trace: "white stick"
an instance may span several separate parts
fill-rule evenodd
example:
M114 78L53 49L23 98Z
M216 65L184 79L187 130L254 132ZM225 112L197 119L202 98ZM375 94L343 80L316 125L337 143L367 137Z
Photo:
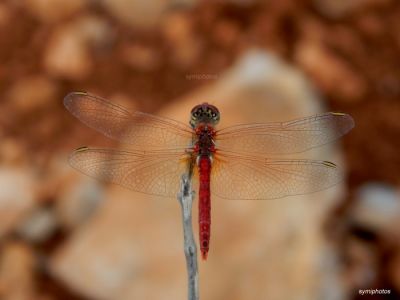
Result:
M184 240L184 251L186 259L187 270L188 276L188 300L199 300L198 285L198 276L197 253L197 249L195 241L193 236L192 221L192 210L193 196L194 194L192 190L191 181L190 177L186 174L183 174L181 180L181 187L180 191L178 195L178 199L181 205L182 211L183 224Z

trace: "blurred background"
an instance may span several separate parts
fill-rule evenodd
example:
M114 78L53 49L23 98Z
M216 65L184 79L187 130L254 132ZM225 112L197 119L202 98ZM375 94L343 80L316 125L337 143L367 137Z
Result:
M146 196L111 185L103 185L80 174L68 165L67 158L71 150L83 145L120 146L83 125L65 110L61 101L68 92L85 90L131 109L168 116L186 123L190 107L199 102L209 101L221 108L222 125L261 121L283 121L327 111L339 111L351 114L357 126L339 142L298 156L333 161L346 170L346 181L331 189L310 195L270 201L215 201L213 205L211 246L208 262L200 262L200 299L400 299L400 2L395 0L292 0L270 1L248 0L213 1L179 0L149 1L127 0L1 0L0 8L0 299L185 299L187 287L179 204L176 200ZM387 289L391 295L360 295L359 289Z

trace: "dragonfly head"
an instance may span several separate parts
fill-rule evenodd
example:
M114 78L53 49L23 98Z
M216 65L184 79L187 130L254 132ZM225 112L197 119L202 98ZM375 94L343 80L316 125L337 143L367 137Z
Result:
M197 127L201 123L205 124L209 124L213 126L214 126L218 123L220 119L220 115L219 111L216 107L212 105L207 103L202 103L204 104L196 105L191 111L190 124L193 128Z

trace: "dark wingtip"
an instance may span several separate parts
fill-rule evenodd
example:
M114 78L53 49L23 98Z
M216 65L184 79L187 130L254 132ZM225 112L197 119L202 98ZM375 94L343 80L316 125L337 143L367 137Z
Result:
M337 168L337 165L335 163L328 161L323 161L323 165L324 165L331 168Z
M87 146L80 146L82 147L78 147L78 148L73 151L75 152L80 152L85 151L89 149Z
M206 261L208 256L208 251L206 250L201 250L202 260Z

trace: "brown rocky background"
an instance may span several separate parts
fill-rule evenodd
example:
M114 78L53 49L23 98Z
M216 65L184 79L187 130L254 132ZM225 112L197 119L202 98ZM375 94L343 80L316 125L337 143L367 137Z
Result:
M146 196L109 185L102 185L74 171L67 163L68 152L82 145L119 146L72 118L62 105L62 98L71 91L86 90L132 109L168 116L186 122L188 110L197 102L210 101L221 109L224 124L264 121L282 121L326 111L344 111L354 116L356 127L338 143L300 154L299 157L333 160L346 170L346 181L334 188L315 194L271 201L223 201L217 198L213 204L213 226L209 261L200 263L200 299L400 299L400 3L395 0L303 0L262 1L252 0L209 1L181 0L170 1L106 0L2 0L0 4L0 298L13 300L62 299L186 299L186 277L179 206L176 200ZM359 289L390 289L390 295L360 296Z

